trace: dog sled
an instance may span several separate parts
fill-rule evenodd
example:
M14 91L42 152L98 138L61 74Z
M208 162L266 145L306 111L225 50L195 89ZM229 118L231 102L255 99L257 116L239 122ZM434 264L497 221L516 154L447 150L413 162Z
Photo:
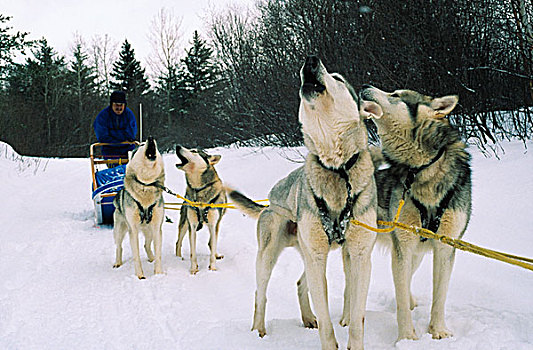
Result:
M119 190L123 188L126 166L128 159L118 157L108 156L104 157L101 153L102 146L114 145L118 144L102 143L95 143L90 146L90 154L92 178L92 199L94 204L96 224L113 224L113 217L114 209L113 201ZM119 144L132 144L140 145L135 141L131 142L123 142Z

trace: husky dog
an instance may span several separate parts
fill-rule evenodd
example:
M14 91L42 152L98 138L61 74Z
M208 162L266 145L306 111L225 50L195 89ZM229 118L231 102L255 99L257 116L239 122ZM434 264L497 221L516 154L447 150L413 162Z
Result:
M164 203L162 193L165 177L163 160L154 139L150 136L147 141L136 150L127 165L124 181L124 188L118 192L114 200L114 235L116 246L116 261L113 267L117 268L122 265L122 242L127 230L129 234L136 276L140 279L145 279L139 254L139 242L138 237L139 231L143 231L145 238L145 249L150 262L154 261L154 274L162 274L161 256L162 238L161 226L164 218ZM152 252L151 244L153 240L154 244L155 256Z
M366 103L361 113L374 119L383 146L376 162L384 161L390 165L389 169L376 171L379 207L378 219L390 221L396 213L400 199L406 200L399 221L403 223L420 227L455 238L461 238L466 230L471 213L471 183L470 156L459 134L446 117L455 107L458 101L458 96L431 97L409 90L400 90L388 93L367 85L361 91L360 98L373 103ZM417 306L410 290L412 277L426 252L433 250L433 298L429 331L436 340L452 336L445 323L445 302L455 255L455 249L439 242L418 237L410 232L397 229L390 235L382 235L392 238L392 268L396 294L399 339L417 339L409 310Z
M180 162L176 167L185 172L187 185L185 198L191 201L209 204L217 204L226 203L227 199L223 185L214 167L221 159L221 155L210 155L201 150L192 149L190 150L178 145L176 149L176 154ZM178 239L176 243L176 256L182 257L181 250L182 242L185 235L189 230L190 254L191 262L190 273L195 274L199 271L196 252L196 232L202 228L204 223L209 228L210 236L209 244L210 250L210 261L209 270L216 270L216 260L224 257L217 254L217 243L221 219L225 213L226 208L201 208L182 205L178 227Z
M304 273L298 282L298 295L302 317L305 327L318 327L322 349L337 349L337 344L329 312L326 276L326 261L330 249L341 246L346 280L345 300L341 325L349 325L349 336L348 349L362 349L365 308L371 271L371 253L376 240L375 233L349 223L352 218L375 226L377 202L373 163L367 147L367 130L359 115L358 97L342 76L328 73L319 59L310 55L300 71L301 78L299 119L305 144L309 151L305 164L277 183L269 193L270 207L264 207L257 204L238 192L229 189L228 194L237 207L254 217L258 217L257 231L258 249L256 264L256 283L255 310L252 330L256 329L262 338L266 333L265 323L266 291L273 267L282 250L289 246L295 247L301 254L305 268ZM318 322L310 308L308 290L310 292L317 315Z

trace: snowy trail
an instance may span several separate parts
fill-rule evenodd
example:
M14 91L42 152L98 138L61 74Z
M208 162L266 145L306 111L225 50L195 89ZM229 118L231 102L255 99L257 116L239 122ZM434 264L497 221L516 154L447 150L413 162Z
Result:
M208 271L207 230L200 231L198 241L200 272L195 276L188 275L189 261L175 258L176 224L164 223L163 252L164 275L153 276L153 267L142 252L142 261L147 279L140 282L134 275L128 239L124 243L124 266L113 270L114 246L111 227L95 227L91 200L89 160L85 159L51 159L34 173L34 168L20 169L14 161L0 157L1 192L2 196L0 264L0 349L320 349L317 330L305 329L301 323L296 294L296 283L304 266L295 250L288 249L280 257L269 285L266 320L268 334L263 340L250 331L254 301L256 240L255 222L235 211L229 211L222 222L219 250L225 257L217 266L219 271ZM420 340L395 342L397 333L394 295L389 256L377 248L373 255L373 266L365 326L365 347L372 349L533 349L533 273L523 269L463 252L458 252L447 301L447 321L455 336L441 341L432 340L426 331L431 303L431 256L427 256L413 279L413 291L420 304L412 314ZM464 240L481 246L528 257L533 257L533 155L518 144L508 144L503 159L485 158L473 149L474 214ZM255 153L247 149L218 149L223 156L218 168L221 179L255 199L265 199L271 185L299 165L282 158L274 148ZM346 348L348 330L337 325L342 313L342 297L344 282L340 252L333 250L328 261L328 285L331 314L340 348ZM167 186L181 193L184 187L183 175L174 168L174 154L165 155ZM189 251L188 238L184 239L183 253L186 258ZM167 213L176 222L178 211Z

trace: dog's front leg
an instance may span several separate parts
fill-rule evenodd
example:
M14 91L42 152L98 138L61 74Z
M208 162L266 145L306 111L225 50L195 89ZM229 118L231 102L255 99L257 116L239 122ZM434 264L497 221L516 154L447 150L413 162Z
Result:
M209 246L210 248L210 259L209 270L213 271L217 270L216 266L217 254L217 233L216 228L214 223L213 225L213 220L210 220L212 221L208 223L208 227L210 234Z
M370 280L371 270L371 255L375 239L375 234L367 231L358 230L353 240L347 241L342 249L346 251L343 255L348 255L349 271L349 277L351 281L349 285L349 309L350 307L348 349L355 350L362 350L364 347L364 324L366 304Z
M197 273L199 271L198 266L196 251L196 240L197 230L195 225L190 223L189 227L189 231L190 251L190 258L191 262L190 273L193 275Z
M162 219L159 224L155 225L154 224L155 228L153 228L153 237L155 257L154 266L154 274L161 274L163 273L162 266L162 257L161 259L162 251Z
M402 241L398 238L393 238L393 248L391 253L392 259L392 268L396 299L398 331L398 340L407 339L418 340L412 321L410 304L411 300L410 286L412 278L412 266L414 243L407 241Z
M138 239L139 232L138 227L132 226L129 227L130 243L131 247L133 256L135 272L137 276L140 280L145 278L143 273L141 261L140 257L139 244L139 237Z
M338 345L335 338L334 331L329 312L328 298L327 293L326 266L327 258L329 250L329 243L326 235L318 222L314 225L304 225L299 222L298 226L302 230L298 229L299 240L305 265L305 270L312 299L315 309L318 321L318 327L322 348L324 350L338 349Z
M352 280L351 275L350 259L348 251L345 249L343 249L342 252L343 265L345 277L345 285L344 292L343 311L341 319L339 324L344 327L350 325L350 312L351 284Z

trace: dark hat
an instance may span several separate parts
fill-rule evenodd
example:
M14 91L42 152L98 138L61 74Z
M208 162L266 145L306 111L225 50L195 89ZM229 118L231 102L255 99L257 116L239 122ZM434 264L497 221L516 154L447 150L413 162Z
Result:
M121 91L113 91L110 97L110 104L115 103L121 103L126 104L126 96L125 92Z

